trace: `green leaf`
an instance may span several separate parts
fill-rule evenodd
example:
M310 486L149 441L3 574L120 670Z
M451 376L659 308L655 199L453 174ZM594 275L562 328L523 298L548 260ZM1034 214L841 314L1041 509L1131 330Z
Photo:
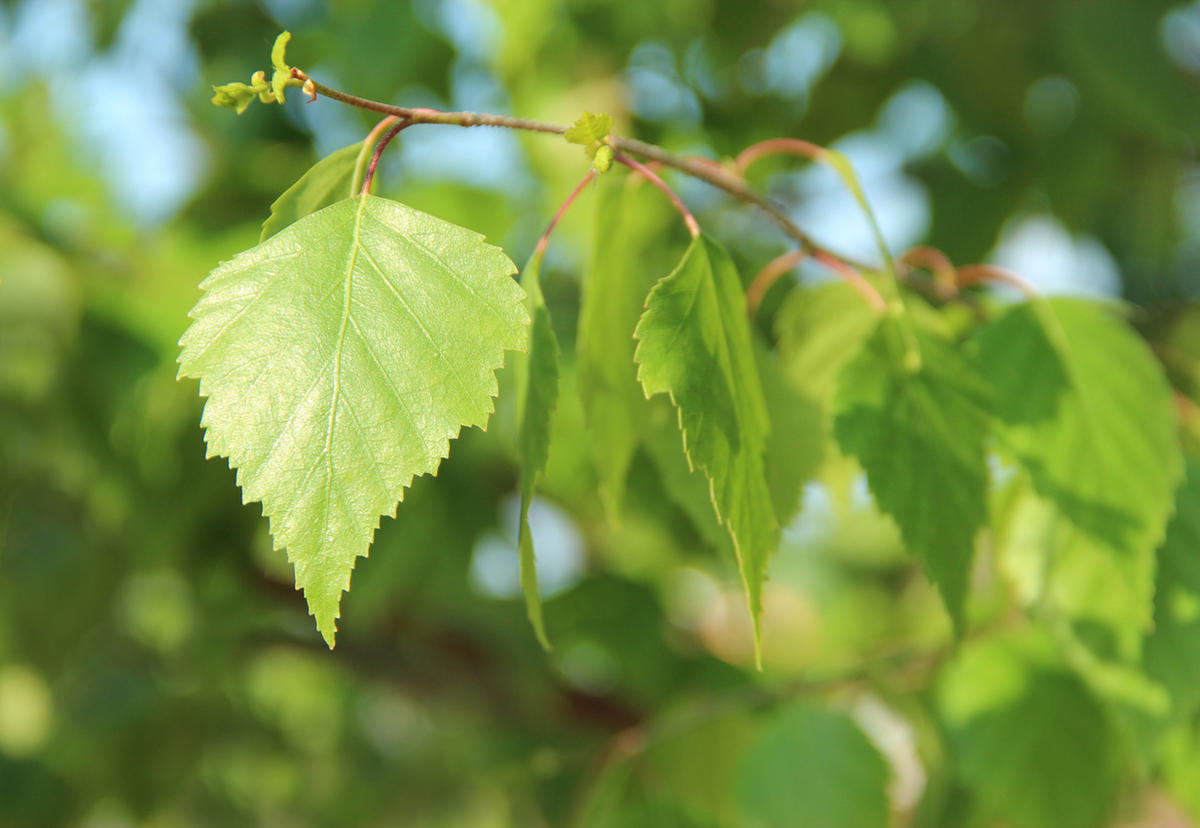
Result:
M799 510L802 488L820 469L825 453L824 412L812 399L796 391L786 380L778 360L758 334L753 337L755 359L772 427L767 439L766 460L766 473L774 510L780 523L786 525Z
M611 133L613 123L611 116L604 114L596 114L585 112L564 132L564 138L570 143L587 146L602 141Z
M356 557L366 555L381 515L392 514L414 475L434 473L463 426L485 425L497 390L495 374L505 350L525 348L528 322L521 289L509 276L516 270L506 256L475 233L394 202L370 195L341 201L308 216L214 270L201 286L205 293L191 312L192 324L181 339L180 376L199 378L209 456L225 456L237 471L245 502L261 501L277 548L285 548L321 633L332 647L341 594L347 589Z
M1200 705L1200 553L1200 465L1189 464L1185 483L1177 493L1176 510L1158 554L1157 584L1155 594L1154 629L1144 644L1144 666L1150 677L1162 683L1171 695L1176 717L1191 716Z
M520 464L520 487L521 499L518 544L520 559L520 578L526 601L527 614L539 641L547 651L551 648L545 629L538 587L533 545L528 519L528 514L538 476L544 471L548 460L553 413L557 404L559 371L558 367L559 347L541 289L539 275L541 255L535 252L522 273L521 283L526 293L526 307L532 321L528 354L515 354L514 363L517 392L518 452Z
M319 161L271 204L271 214L263 224L260 242L305 216L346 197L349 192L357 158L362 148L362 141L335 151Z
M596 219L593 248L584 285L576 347L580 391L603 503L610 518L618 515L629 468L648 414L648 406L636 379L633 333L649 292L662 273L667 272L679 255L670 235L679 223L676 215L655 190L634 176L620 180L604 179L596 183Z
M888 769L882 756L849 716L839 712L821 710L805 705L794 705L777 712L766 721L741 758L736 777L737 800L743 817L738 824L749 826L794 826L798 828L884 828L889 824L887 793Z
M976 532L987 519L987 473L983 449L988 389L974 365L948 342L919 329L912 329L921 364L914 372L899 321L890 316L883 319L857 355L840 371L835 400L835 434L841 449L859 459L879 508L894 517L906 546L917 556L932 581L936 584L958 631L964 626L964 606Z
M766 404L757 373L741 283L731 258L719 243L704 235L694 239L676 270L658 282L646 302L646 309L635 331L638 376L647 397L666 392L677 409L685 452L692 466L703 470L710 483L710 494L718 516L732 537L755 628L756 657L761 647L761 594L768 558L777 544L778 527L765 474L764 457L770 425Z
M1093 828L1102 824L1117 783L1119 768L1114 733L1105 712L1080 679L1057 662L1052 643L1041 637L1021 634L967 646L942 677L938 689L938 706L948 731L953 771L977 797L983 819L976 824L1005 824L1023 828Z
M976 336L980 367L995 387L995 404L1000 442L1028 472L1035 491L1052 504L1059 519L1056 544L1047 548L1046 585L1055 604L1075 619L1108 627L1120 658L1135 659L1141 635L1152 623L1155 550L1162 538L1183 467L1169 387L1158 364L1141 339L1117 318L1094 304L1075 299L1057 299L1014 305Z
M853 288L841 281L810 288L798 289L790 292L778 311L775 326L781 367L792 386L817 400L824 406L831 405L836 389L837 377L843 365L860 350L862 343L874 332L880 317Z

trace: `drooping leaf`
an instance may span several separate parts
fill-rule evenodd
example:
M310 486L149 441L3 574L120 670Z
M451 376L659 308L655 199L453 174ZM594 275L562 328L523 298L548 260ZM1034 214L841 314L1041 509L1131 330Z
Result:
M894 518L904 541L937 586L957 629L961 630L968 577L973 559L975 534L987 519L987 471L983 454L988 388L973 364L950 343L920 329L913 329L920 358L919 366L908 360L899 321L887 316L839 374L835 402L835 435L843 451L859 459L879 508Z
M642 425L642 449L652 460L659 476L663 493L685 514L699 537L714 549L734 555L734 548L728 531L721 524L713 504L709 482L703 471L692 467L679 439L678 413L669 401L664 397L642 402L650 409Z
M889 770L882 756L848 715L804 705L795 705L774 713L762 726L740 760L736 778L737 801L744 825L785 826L820 828L883 828L888 825L887 783Z
M1073 618L1108 626L1120 657L1133 658L1152 617L1155 551L1163 536L1183 467L1169 388L1161 370L1141 339L1113 316L1092 303L1071 299L1052 299L1013 306L982 330L976 339L981 369L995 387L995 406L1001 443L1029 474L1034 490L1052 504L1062 520L1057 545L1048 548L1047 583L1057 605Z
M260 241L264 240L303 217L348 196L357 158L362 148L362 141L340 149L323 158L307 171L271 204L271 213L263 224Z
M518 452L520 464L520 491L521 497L518 542L520 561L520 579L526 602L527 613L539 642L549 651L550 645L545 629L538 587L533 543L528 520L528 515L537 479L545 468L549 454L552 419L558 396L558 366L559 348L540 285L541 254L534 253L522 273L521 283L526 292L526 306L531 320L529 353L514 355L517 392Z
M658 282L646 302L646 309L635 331L638 378L647 396L668 393L677 409L684 448L691 465L705 471L716 513L732 537L755 628L756 655L761 641L761 592L768 559L777 544L778 528L765 475L764 458L770 425L767 407L757 373L741 283L730 256L718 242L704 235L694 239L676 270Z
M237 471L245 502L261 501L277 548L285 548L321 633L332 647L341 598L357 556L366 555L380 516L392 513L414 475L434 473L461 427L486 424L497 388L495 374L505 350L525 348L528 319L510 259L475 233L394 202L369 196L341 201L303 219L219 267L201 284L204 294L190 314L194 321L181 339L180 376L199 378L209 456L225 456Z
M610 518L618 514L631 461L649 408L636 379L633 333L651 288L679 257L670 232L679 224L677 216L654 189L641 183L641 178L632 177L621 180L602 180L596 183L596 220L593 249L584 286L576 348L580 391L602 498Z
M1100 826L1112 800L1119 774L1116 735L1103 708L1078 677L1058 663L1053 645L1041 635L1019 635L990 640L966 647L943 675L938 688L938 706L949 735L951 770L976 797L982 824L1004 824L1026 828L1094 828Z

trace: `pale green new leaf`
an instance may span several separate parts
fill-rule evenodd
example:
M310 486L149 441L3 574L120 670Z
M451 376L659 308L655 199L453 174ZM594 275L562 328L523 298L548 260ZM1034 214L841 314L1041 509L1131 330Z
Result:
M599 114L584 112L577 120L570 125L564 133L564 138L570 143L587 146L602 140L608 136L612 129L613 124L611 116L603 113Z
M514 355L518 408L517 414L518 430L517 445L520 464L520 491L521 497L518 542L520 562L520 581L525 597L528 617L538 639L544 648L550 650L550 645L545 629L538 587L533 545L528 516L537 478L545 469L549 454L552 418L557 403L559 373L558 369L559 347L540 285L541 254L535 253L522 272L521 283L527 293L526 306L531 319L529 350L527 354Z
M679 253L669 234L679 223L675 213L656 190L634 177L623 179L604 178L595 184L596 219L593 249L584 286L576 346L581 398L603 502L610 517L618 515L629 468L650 410L636 380L633 334L648 294L655 283L678 259Z
M506 350L526 347L528 318L510 259L475 233L394 202L369 196L340 201L299 221L214 270L202 284L203 296L191 312L192 324L181 339L180 376L199 378L209 456L226 456L237 471L245 502L261 501L277 548L285 548L321 633L332 647L342 591L347 590L356 557L366 555L380 516L392 514L414 476L435 472L462 427L486 424L497 389L495 374Z
M307 171L271 204L271 213L263 224L260 241L264 240L303 217L348 196L357 158L362 148L362 141L340 149L323 158Z
M962 630L964 605L977 531L987 519L987 475L983 447L988 389L974 365L948 342L914 327L921 365L913 371L898 320L890 316L882 321L860 351L840 372L834 406L836 438L842 450L857 457L867 475L869 485L879 507L894 518L904 541L938 587L956 628Z
M705 472L716 513L732 537L755 628L756 654L761 641L761 595L768 559L777 544L778 526L765 473L764 458L770 425L767 407L757 373L741 283L730 256L718 242L704 235L694 239L676 270L658 282L646 302L646 309L635 331L638 377L647 396L667 392L677 408L684 448L691 465Z
M1092 303L1071 299L1055 299L1015 305L987 326L976 338L980 367L995 387L995 407L1001 444L1026 469L1036 492L1051 503L1062 519L1056 546L1047 550L1048 588L1057 606L1076 619L1102 624L1111 629L1120 657L1135 658L1138 641L1152 621L1155 550L1163 536L1183 467L1170 391L1163 372L1141 339L1111 313Z

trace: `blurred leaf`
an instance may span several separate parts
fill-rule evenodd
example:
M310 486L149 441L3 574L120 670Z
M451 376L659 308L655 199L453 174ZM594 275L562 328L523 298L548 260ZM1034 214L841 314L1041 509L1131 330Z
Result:
M695 238L675 271L657 283L646 302L646 310L636 328L638 376L647 396L666 392L677 409L684 447L692 466L702 469L710 481L712 502L733 541L755 628L756 650L760 646L761 590L769 556L776 548L778 529L765 476L764 457L771 422L758 378L740 279L726 250L709 236Z
M264 221L259 241L263 241L303 217L350 195L350 190L357 158L362 148L362 141L340 149L323 158L307 171L272 203L270 216Z
M737 799L743 818L738 824L748 826L803 828L868 828L889 825L887 793L888 767L876 749L848 715L799 704L775 712L765 721L742 756L737 773Z
M1119 768L1115 736L1104 711L1079 679L1056 663L1050 643L1036 634L1023 634L967 645L948 668L938 685L938 704L949 733L952 772L977 796L986 824L997 821L1019 828L1099 828L1115 792Z
M836 388L838 374L845 363L858 352L863 343L875 330L879 317L856 291L843 282L838 281L811 288L801 288L791 291L776 316L774 329L777 337L781 366L793 386L809 394L827 407L831 404Z
M1175 718L1189 717L1200 704L1200 467L1193 463L1189 465L1185 482L1177 492L1176 510L1159 551L1155 593L1154 628L1144 643L1144 667L1149 676L1163 683L1171 694Z
M986 494L988 478L983 449L989 388L974 365L949 343L914 328L922 364L915 372L909 368L898 320L885 318L855 357L840 371L835 404L835 434L842 449L860 460L879 508L895 519L905 543L937 585L956 628L962 631L968 578L973 560L975 534L987 518Z
M526 308L531 320L528 354L514 354L513 363L516 376L518 435L517 445L520 463L520 486L521 498L518 540L522 589L525 595L528 616L540 643L548 650L550 646L545 630L538 587L533 545L528 520L528 514L537 479L545 469L549 453L553 413L557 404L559 347L540 285L539 272L542 258L540 252L535 252L521 274L521 283L526 293Z
M670 255L674 246L662 242L677 219L670 207L662 204L661 194L631 178L596 182L596 224L584 288L576 348L580 389L593 455L600 482L600 493L611 517L618 514L629 467L646 414L646 401L636 379L633 334L648 294L661 273L654 268L661 265L664 254Z
M1029 473L1034 488L1070 525L1046 527L1057 535L1057 543L1044 547L1054 574L1048 581L1058 604L1074 617L1108 625L1123 658L1135 657L1141 634L1150 626L1153 604L1154 554L1172 509L1173 492L1182 475L1182 462L1169 388L1151 352L1124 324L1099 307L1081 300L1055 299L1015 305L993 321L976 336L980 366L994 385L1000 442ZM1088 535L1074 543L1072 527Z
M341 201L302 220L213 271L201 286L205 293L192 312L193 323L181 340L180 375L200 379L209 456L226 455L238 472L245 502L261 500L277 546L286 548L319 629L332 647L340 600L357 557L366 554L381 514L390 514L415 475L434 472L463 425L483 425L487 421L504 350L525 348L527 318L509 259L475 233L371 195Z
M824 412L809 398L795 391L786 381L776 358L759 336L753 340L755 360L771 424L765 458L766 475L774 510L780 523L786 525L800 508L800 497L803 487L820 469L825 447Z

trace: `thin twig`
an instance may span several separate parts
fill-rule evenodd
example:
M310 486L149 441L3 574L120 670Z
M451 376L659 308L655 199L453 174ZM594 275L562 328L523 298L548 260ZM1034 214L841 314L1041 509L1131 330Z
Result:
M645 165L638 161L618 152L614 154L614 160L630 168L639 173L668 197L683 218L684 222L693 238L699 237L701 231L698 223L694 216L674 191L654 172Z
M368 162L372 155L372 150L381 133L398 120L398 116L387 116L378 123L365 138L361 149L357 157L352 178L350 197L360 193L361 182L364 176Z
M361 188L360 194L365 196L368 192L376 171L377 166L383 151L396 135L405 128L411 126L413 122L409 120L399 119L377 144Z
M794 268L807 257L807 253L802 249L796 249L787 252L777 257L767 264L754 278L746 290L747 313L752 316L757 311L762 299L771 286L782 276Z
M751 165L762 159L773 155L782 154L798 155L814 161L819 160L825 154L826 150L818 145L801 139L789 138L775 138L759 142L744 149L735 159L734 168L739 175L743 175Z
M1013 288L1022 293L1028 298L1033 298L1037 296L1037 292L1031 283L1014 273L1006 269L990 265L978 264L960 267L956 272L957 282L960 288L985 282L1003 284Z
M589 170L559 207L551 219L545 231L537 243L533 256L538 257L543 255L553 231L558 223L576 199L595 176L594 168Z
M823 250L813 252L813 258L832 270L841 277L865 299L877 312L882 313L886 312L886 302L880 293L854 268L841 259Z
M950 259L939 249L925 245L914 247L908 250L900 257L899 262L905 266L925 268L933 275L940 298L944 300L948 299L956 293L958 288L954 267Z
M610 135L608 141L615 151L660 162L724 191L739 201L758 207L769 215L787 235L811 253L824 249L793 222L782 207L755 191L739 176L710 159L677 155L659 146L628 137ZM562 125L530 119L484 113L448 112L433 109L400 107L351 95L314 81L313 87L318 94L356 107L406 119L415 124L422 123L452 125L463 127L488 126L562 135L568 128ZM301 80L311 79L301 70L293 67L293 76ZM859 263L847 261L854 267Z

